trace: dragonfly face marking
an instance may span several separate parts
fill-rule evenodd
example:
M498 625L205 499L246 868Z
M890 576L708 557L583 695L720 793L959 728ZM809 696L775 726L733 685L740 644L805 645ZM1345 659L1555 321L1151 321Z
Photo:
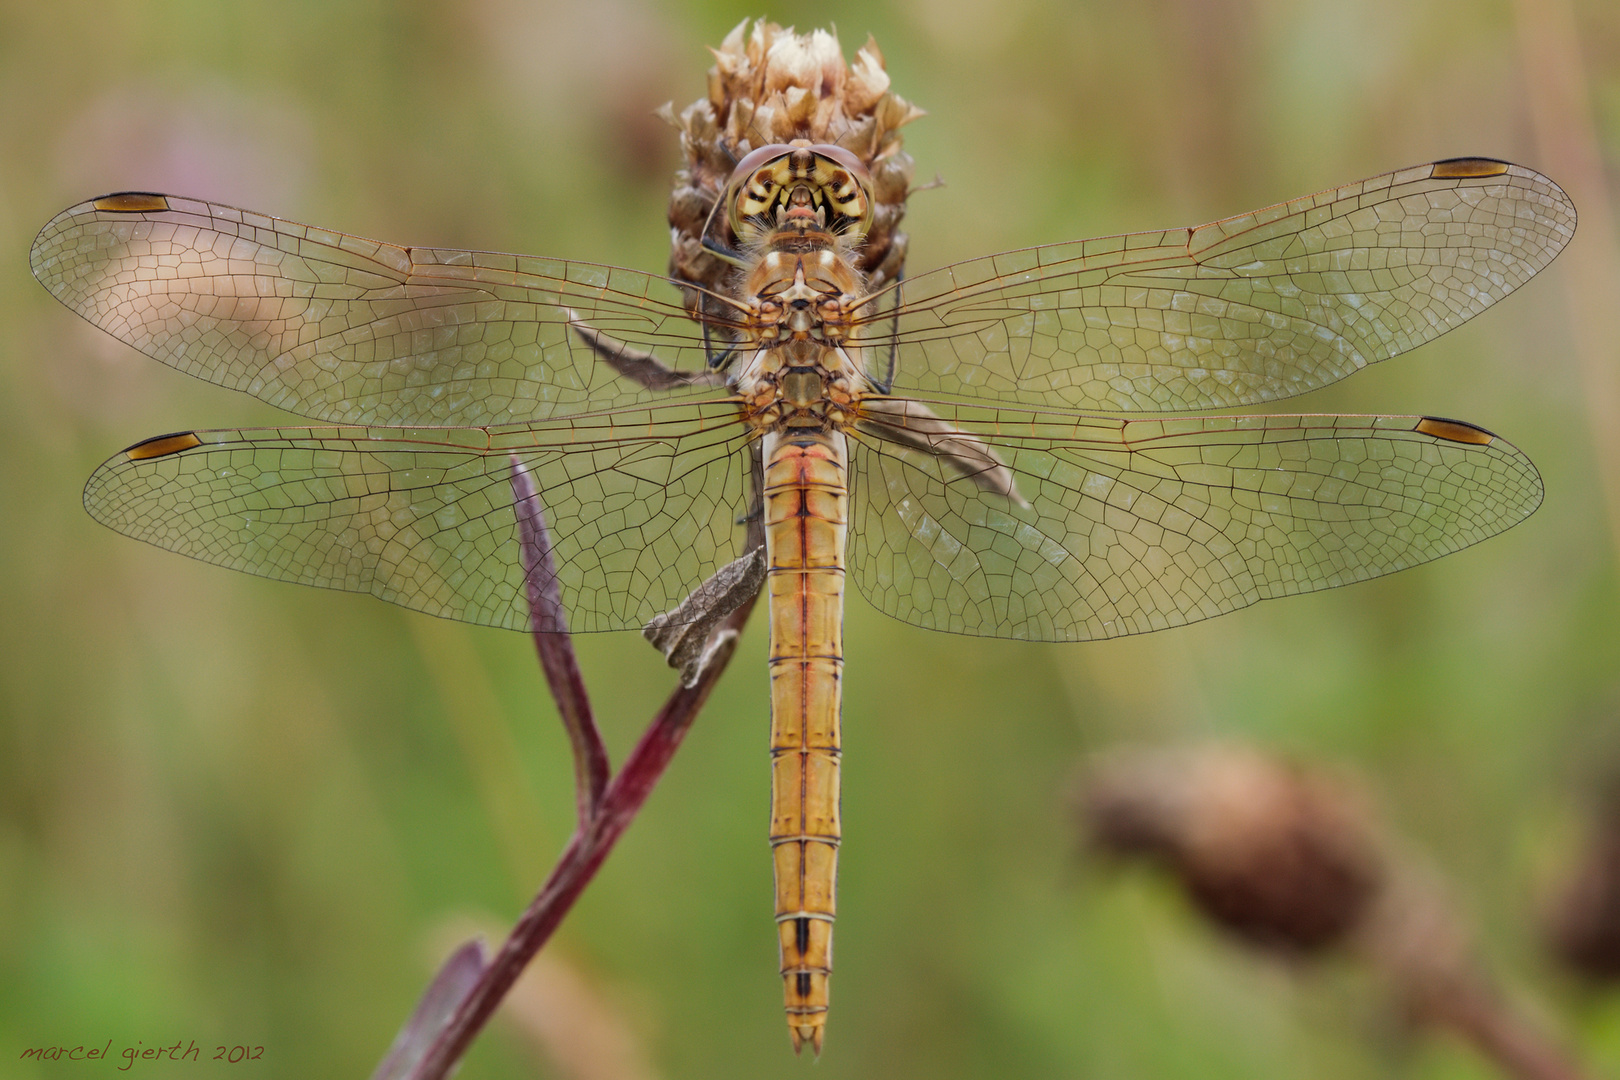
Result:
M762 234L788 227L825 230L855 239L865 232L873 213L870 173L858 157L842 147L799 140L794 143L763 146L746 155L738 164L727 186L725 198L733 234L746 243L758 240Z

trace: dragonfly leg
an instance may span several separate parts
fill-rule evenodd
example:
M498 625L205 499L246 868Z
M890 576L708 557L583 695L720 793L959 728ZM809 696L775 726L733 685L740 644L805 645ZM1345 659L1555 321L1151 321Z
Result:
M742 252L712 239L705 235L700 245L703 250L731 264L741 266L747 265L747 260Z
M717 353L712 337L712 326L708 320L703 320L702 329L705 353L708 366L711 370L718 370L723 368L728 364L735 354L736 348L734 344L729 344L722 350Z
M700 247L705 251L735 266L746 266L748 261L743 253L712 238L711 233L718 216L718 212L723 200L717 197L711 205L700 236Z
M885 374L882 380L873 380L882 394L891 394L897 370L897 360L899 339L898 326L899 311L901 304L904 273L902 268L897 275L894 291L894 303L889 337L888 356Z

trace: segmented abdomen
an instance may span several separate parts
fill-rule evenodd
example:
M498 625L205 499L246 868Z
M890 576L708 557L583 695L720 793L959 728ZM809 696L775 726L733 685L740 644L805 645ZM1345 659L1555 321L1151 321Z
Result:
M808 1041L819 1052L827 1010L839 838L839 776L844 568L848 497L846 440L842 433L766 435L764 499L771 632L770 655L773 778L771 834L775 872L776 906L787 1017L796 1050Z

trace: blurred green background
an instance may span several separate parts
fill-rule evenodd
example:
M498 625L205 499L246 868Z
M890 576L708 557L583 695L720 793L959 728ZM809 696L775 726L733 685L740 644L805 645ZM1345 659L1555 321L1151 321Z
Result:
M253 1076L366 1076L449 945L470 928L504 930L566 842L573 810L569 754L525 637L436 621L363 598L272 583L190 562L118 537L84 516L77 492L98 461L139 438L176 429L292 422L260 403L186 379L79 322L31 280L25 255L36 229L64 205L113 189L173 190L392 241L540 253L661 270L675 139L650 110L699 97L713 46L745 15L841 30L847 54L874 33L899 91L931 112L906 132L920 177L947 181L911 201L912 268L1044 241L1200 222L1425 160L1483 154L1536 165L1564 184L1584 216L1572 249L1520 293L1441 341L1294 404L1306 410L1419 412L1461 417L1498 431L1531 454L1547 480L1545 508L1511 533L1433 565L1364 585L1269 604L1179 631L1089 646L1040 646L960 638L904 627L852 601L847 635L845 826L834 1006L820 1077L1476 1078L1495 1074L1457 1042L1404 1039L1372 980L1345 964L1304 972L1251 956L1205 928L1159 877L1106 873L1081 858L1064 798L1085 755L1118 744L1233 737L1361 774L1390 823L1446 877L1508 992L1605 1075L1620 1075L1620 998L1581 991L1545 959L1536 915L1574 851L1584 801L1620 756L1620 632L1612 397L1620 369L1609 213L1620 163L1620 7L1607 0L1476 2L959 0L753 4L675 0L147 3L5 0L0 18L0 498L0 1077L87 1075L98 1066L21 1066L23 1048L62 1043L264 1045ZM780 1015L767 843L763 620L756 618L736 661L660 787L515 1002L468 1059L467 1077L757 1077L799 1074ZM621 758L672 681L634 634L578 641L610 747Z

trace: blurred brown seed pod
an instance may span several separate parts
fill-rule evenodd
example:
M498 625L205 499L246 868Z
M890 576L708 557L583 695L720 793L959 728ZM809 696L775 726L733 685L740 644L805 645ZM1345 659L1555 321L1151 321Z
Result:
M1364 921L1385 877L1385 867L1361 802L1341 783L1322 773L1283 763L1244 748L1220 747L1122 754L1103 759L1089 770L1080 799L1083 824L1095 845L1120 855L1145 855L1163 862L1178 876L1195 905L1209 918L1254 945L1297 953L1313 952L1338 944Z

